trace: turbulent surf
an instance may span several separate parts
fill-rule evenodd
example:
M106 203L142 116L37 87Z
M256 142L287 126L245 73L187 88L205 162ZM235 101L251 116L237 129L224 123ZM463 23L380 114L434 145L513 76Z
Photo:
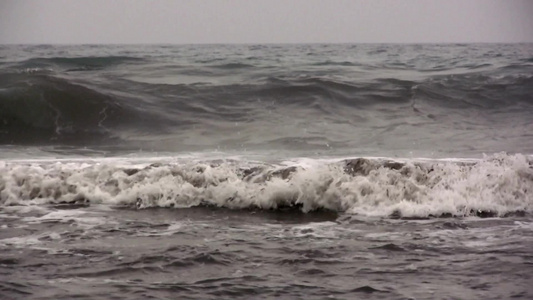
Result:
M24 299L248 298L503 299L531 299L533 227L533 44L295 45L0 45L0 299Z

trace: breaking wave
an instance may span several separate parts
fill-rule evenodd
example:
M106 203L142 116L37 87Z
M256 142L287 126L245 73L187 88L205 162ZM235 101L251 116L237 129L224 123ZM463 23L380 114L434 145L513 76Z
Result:
M48 161L21 162L9 161L0 162L0 201L3 206L16 205L58 204L62 203L83 205L100 204L135 207L139 209L153 207L187 207L207 205L237 209L299 209L305 212L316 210L331 210L339 212L369 216L404 217L420 218L446 216L503 216L519 213L531 213L533 206L533 159L520 154L510 155L501 153L470 161L434 161L414 160L400 161L362 158L333 161L307 159L275 164L231 160L191 161L163 160L157 163L138 163L126 160L81 162L75 161L54 162Z

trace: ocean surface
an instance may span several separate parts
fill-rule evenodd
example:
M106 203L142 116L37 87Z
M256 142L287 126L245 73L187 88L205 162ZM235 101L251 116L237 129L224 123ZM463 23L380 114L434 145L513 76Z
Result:
M533 44L311 44L295 45L0 45L0 299L533 299Z

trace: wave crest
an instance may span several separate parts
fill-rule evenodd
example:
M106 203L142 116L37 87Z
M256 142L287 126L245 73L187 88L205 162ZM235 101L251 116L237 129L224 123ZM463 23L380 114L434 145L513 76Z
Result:
M11 74L9 79L14 80L7 83L8 87L0 91L0 119L2 126L0 133L0 144L37 144L45 142L87 143L93 140L99 140L110 136L110 127L119 124L127 112L125 108L114 98L98 91L68 81L63 79L41 74L20 74L16 76Z

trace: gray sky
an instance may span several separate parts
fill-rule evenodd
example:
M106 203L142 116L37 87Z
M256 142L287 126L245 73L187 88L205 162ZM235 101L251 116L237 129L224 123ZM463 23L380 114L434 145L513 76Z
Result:
M90 0L0 0L0 43L281 43L322 42L398 42L402 43L423 42L533 42L533 0L274 0Z

